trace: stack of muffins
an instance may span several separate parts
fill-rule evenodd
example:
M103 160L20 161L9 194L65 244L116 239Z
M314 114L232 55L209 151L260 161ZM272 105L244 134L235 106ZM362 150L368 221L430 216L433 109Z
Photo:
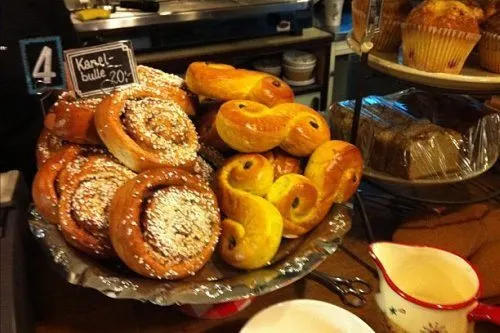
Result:
M397 51L401 42L401 25L411 10L411 6L408 0L384 0L381 16L380 25L380 33L375 38L373 42L375 51L386 52L390 52ZM369 4L370 0L352 0L353 36L358 42L362 41L367 25L367 15L369 8Z
M480 40L479 49L481 66L491 72L500 73L500 0L489 0L484 11L474 0L425 0L412 10L408 0L384 0L382 8L380 31L373 42L375 51L384 52L396 52L401 44L404 64L410 67L429 72L440 72L454 74L460 73L468 57ZM353 0L352 4L353 20L353 36L358 42L362 41L366 28L369 0Z

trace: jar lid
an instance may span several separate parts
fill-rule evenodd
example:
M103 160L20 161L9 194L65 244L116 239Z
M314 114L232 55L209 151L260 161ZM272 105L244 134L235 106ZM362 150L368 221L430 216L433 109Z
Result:
M286 63L294 65L310 65L315 63L316 61L316 57L314 54L306 52L300 51L288 51L283 53L283 61Z

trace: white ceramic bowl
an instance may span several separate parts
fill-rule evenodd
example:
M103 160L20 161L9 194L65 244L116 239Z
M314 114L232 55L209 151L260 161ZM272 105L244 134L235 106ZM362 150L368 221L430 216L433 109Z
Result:
M280 60L275 59L260 59L262 60L258 60L253 63L253 67L258 71L263 72L279 77L282 69Z
M296 67L303 67L310 66L314 67L316 64L316 56L312 53L300 51L288 51L283 53L282 60L283 58L283 63L289 66Z
M294 67L284 64L283 65L284 73L284 77L291 81L298 82L305 81L309 81L313 78L313 74L315 65L310 66L306 67Z
M324 302L313 300L299 299L276 304L261 311L251 318L239 333L301 333L305 332L310 333L375 333L368 325L359 318L348 311L334 305Z

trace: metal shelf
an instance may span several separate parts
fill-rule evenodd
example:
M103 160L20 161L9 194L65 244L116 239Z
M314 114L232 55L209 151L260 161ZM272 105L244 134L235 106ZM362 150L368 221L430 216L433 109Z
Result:
M305 86L291 86L295 94L296 95L300 95L315 92L321 92L321 91L324 87L324 85L320 83L316 83L314 84L313 84Z

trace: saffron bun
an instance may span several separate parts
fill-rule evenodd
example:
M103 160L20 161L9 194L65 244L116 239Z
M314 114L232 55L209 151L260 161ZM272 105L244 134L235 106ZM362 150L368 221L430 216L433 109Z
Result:
M293 90L283 81L278 78L268 74L259 72L242 69L238 69L230 65L201 62L192 62L187 69L185 80L189 90L199 95L221 101L237 100L242 99L255 101L271 107L283 103L288 103L293 102L294 98Z
M227 145L240 152L247 153L262 153L277 147L292 155L300 157L309 155L319 146L330 139L330 130L326 121L319 113L304 105L296 103L290 103L280 104L270 108L265 105L256 102L245 100L235 100L224 103L217 114L215 123L218 134Z

